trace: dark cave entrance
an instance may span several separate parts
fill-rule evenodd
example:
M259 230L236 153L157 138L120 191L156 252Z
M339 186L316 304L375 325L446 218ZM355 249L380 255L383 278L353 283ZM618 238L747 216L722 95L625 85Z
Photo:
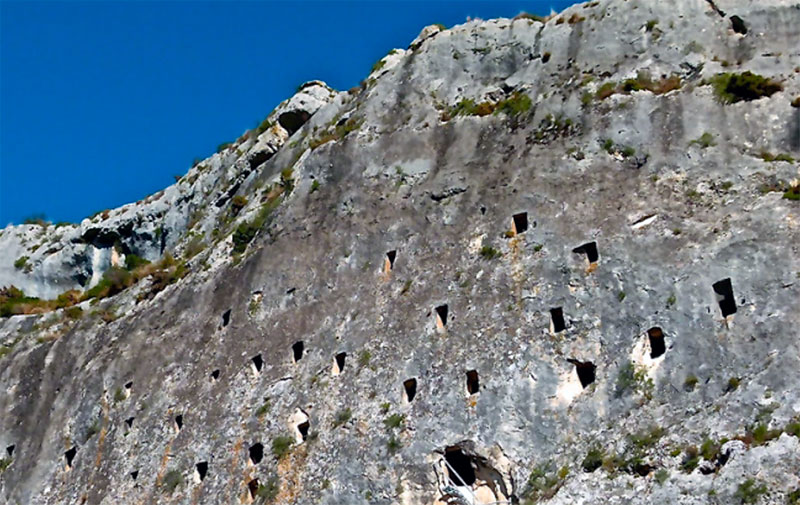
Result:
M263 444L259 443L255 443L248 449L249 455L249 461L254 465L260 463L263 458Z
M404 393L405 399L408 403L412 402L416 395L417 387L417 381L414 377L403 382Z
M78 447L74 446L73 447L66 451L64 454L67 469L71 469L72 468L74 459L77 453L77 448Z
M251 500L254 500L257 496L259 488L259 482L257 478L254 478L248 482L248 488Z
M584 254L589 264L596 263L599 259L599 255L596 242L593 241L582 245L574 249L573 248L573 252L579 254Z
M263 361L262 356L261 354L257 354L251 358L253 372L257 375L261 372L263 365Z
M526 232L528 228L528 217L527 212L523 212L512 215L512 231L516 234L520 234Z
M727 317L732 314L736 313L737 309L732 288L732 283L730 278L726 278L713 284L713 288L717 296L717 300L723 317Z
M466 372L466 386L468 394L471 395L479 393L480 386L478 372L475 370L471 370Z
M13 444L11 445L9 445L6 449L6 451L9 457L12 457L15 449L15 445Z
M297 341L292 345L293 359L295 363L299 362L302 359L304 350L304 341Z
M565 330L566 327L562 308L560 307L550 308L551 322L551 331L554 333L558 333Z
M222 326L224 327L228 325L230 321L230 318L232 309L228 309L223 313L222 318Z
M334 367L335 373L342 373L345 367L347 352L342 352L335 355L335 360Z
M386 257L384 267L384 271L387 273L391 271L394 267L395 259L396 259L397 251L393 250L386 253Z
M208 469L208 462L200 462L196 464L196 474L197 478L201 483L205 479Z
M212 382L214 382L218 380L220 376L220 370L218 369L216 369L211 372L210 376L212 380Z
M180 432L183 426L183 415L177 415L174 419L174 426L176 433Z
M471 486L476 482L475 469L473 466L472 459L468 456L458 447L450 447L445 450L445 460L448 464L447 468L448 478L458 486Z
M596 381L596 365L590 361L584 362L574 359L567 360L574 365L580 382L584 389Z
M446 303L435 308L437 328L442 328L446 327L448 320L448 306Z
M297 430L301 437L302 441L306 441L309 433L310 426L310 422L307 420L300 423L296 426Z
M139 471L137 470L135 470L130 473L131 480L136 481L138 477Z
M128 429L131 429L135 418L134 417L130 417L125 420L125 423Z
M653 359L657 358L665 354L666 350L664 335L662 329L659 327L653 327L647 331L650 347L650 357Z

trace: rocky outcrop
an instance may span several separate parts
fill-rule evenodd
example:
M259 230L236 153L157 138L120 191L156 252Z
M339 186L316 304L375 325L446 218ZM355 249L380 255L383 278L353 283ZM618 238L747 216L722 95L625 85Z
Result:
M0 245L17 257L36 241L53 241L69 253L45 276L44 257L34 256L31 269L2 266L2 281L54 293L57 278L89 277L130 252L154 259L166 251L184 262L185 274L169 281L151 275L111 297L40 315L1 319L0 448L9 447L0 478L0 496L9 503L340 503L433 504L501 500L517 503L790 503L800 486L798 351L797 202L783 195L798 174L798 124L800 8L783 2L693 1L678 3L610 0L577 5L545 20L522 16L427 30L407 51L394 51L379 62L361 87L341 94L315 84L306 89L309 119L289 100L270 115L263 131L202 162L163 193L69 228L21 226L4 230Z

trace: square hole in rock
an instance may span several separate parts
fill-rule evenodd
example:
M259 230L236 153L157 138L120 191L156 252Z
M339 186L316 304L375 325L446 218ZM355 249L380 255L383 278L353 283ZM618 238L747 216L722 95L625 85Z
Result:
M259 443L255 443L248 449L249 457L249 461L254 465L260 463L263 458L263 444Z
M304 341L297 341L292 345L293 359L295 363L299 362L302 359L304 350Z
M664 335L660 327L652 327L647 331L650 348L650 357L653 359L657 358L665 354L666 349Z
M384 271L387 273L393 269L397 253L396 249L386 253L386 256L384 264Z
M582 245L572 250L577 254L584 254L589 264L597 263L599 259L599 255L596 242L593 241Z
M446 303L435 308L437 328L442 329L447 326L448 318L448 306Z
M337 375L343 372L345 365L347 353L346 352L342 352L335 355L334 359L333 370L333 375Z
M512 215L512 231L516 234L520 234L526 232L528 228L528 217L527 212L523 212Z
M64 453L65 460L67 469L71 469L72 468L74 459L77 453L77 448L75 445Z
M575 367L575 369L582 387L585 389L595 381L596 377L596 365L588 361L584 362L574 359L568 359L568 362L572 363Z
M563 311L561 307L557 307L550 309L551 321L550 328L552 333L558 333L565 330L566 327L565 322L563 315Z
M228 325L230 321L230 318L232 309L228 309L223 313L222 318L222 326L224 327Z
M468 394L471 395L479 393L479 389L480 389L478 372L475 370L471 370L466 372L466 386Z
M257 354L251 358L251 368L254 374L258 374L262 371L263 363L262 354Z
M417 379L411 378L403 382L403 396L405 401L409 403L415 398L417 390Z
M713 284L713 289L717 296L717 300L723 317L727 317L732 314L736 313L737 309L733 291L732 288L732 283L730 278L726 278Z
M202 482L205 478L207 474L208 468L208 462L198 462L195 467L195 478L198 482Z

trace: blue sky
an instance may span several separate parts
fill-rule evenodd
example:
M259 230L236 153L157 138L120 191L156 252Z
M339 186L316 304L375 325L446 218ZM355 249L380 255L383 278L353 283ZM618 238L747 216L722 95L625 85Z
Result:
M440 23L450 26L464 22L467 17L512 17L522 11L545 15L575 2L563 0L542 1L312 2L127 2L17 2L0 0L0 227L36 214L45 214L50 221L78 221L95 212L140 199L172 183L174 175L185 174L194 159L211 155L219 143L230 141L254 126L304 81L320 78L340 91L356 86L367 74L373 63L395 47L405 48L425 24Z

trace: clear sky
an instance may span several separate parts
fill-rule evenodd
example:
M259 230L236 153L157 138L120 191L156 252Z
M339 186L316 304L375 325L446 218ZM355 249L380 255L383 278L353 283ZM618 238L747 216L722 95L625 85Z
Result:
M302 82L319 78L338 90L350 89L364 79L372 65L394 47L405 48L426 24L441 23L450 26L464 22L468 16L481 18L512 17L523 11L544 15L576 2L565 0L502 1L352 2L202 2L192 1L144 2L129 1L45 2L0 0L0 228L35 214L45 214L48 220L77 222L95 212L140 199L174 182L173 175L184 175L194 159L210 156L220 143L233 140L260 121Z

